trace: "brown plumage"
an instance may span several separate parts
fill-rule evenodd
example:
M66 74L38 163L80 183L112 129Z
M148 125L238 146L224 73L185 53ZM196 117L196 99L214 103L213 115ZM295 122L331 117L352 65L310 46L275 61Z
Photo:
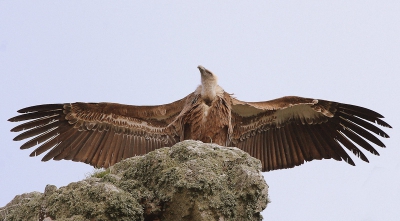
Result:
M98 167L108 167L126 158L147 153L158 148L172 145L183 140L190 139L227 146L236 146L262 161L263 171L290 168L315 159L328 159L343 160L354 166L354 163L343 147L348 149L363 160L369 162L359 147L379 156L370 142L382 147L386 147L373 133L385 137L389 137L386 133L372 123L391 128L391 126L382 120L383 116L371 110L362 107L323 100L298 97L286 97L264 102L246 102L238 100L227 93L217 84L217 78L212 72L199 65L202 84L192 93L184 98L169 104L154 106L138 106L109 103L78 103L50 104L28 107L18 111L21 115L8 119L12 122L30 120L12 129L13 133L26 130L13 140L20 140L33 137L31 140L22 145L21 150L40 144L29 156L36 156L48 151L42 161L64 159L83 162Z

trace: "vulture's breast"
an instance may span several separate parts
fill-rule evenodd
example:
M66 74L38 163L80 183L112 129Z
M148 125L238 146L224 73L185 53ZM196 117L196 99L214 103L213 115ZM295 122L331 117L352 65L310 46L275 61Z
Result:
M228 136L228 129L230 125L231 117L229 104L221 97L217 96L209 105L204 101L200 98L186 116L184 122L185 132L184 138L187 139L199 140L203 142L211 143L216 143L220 145L226 145L226 141Z

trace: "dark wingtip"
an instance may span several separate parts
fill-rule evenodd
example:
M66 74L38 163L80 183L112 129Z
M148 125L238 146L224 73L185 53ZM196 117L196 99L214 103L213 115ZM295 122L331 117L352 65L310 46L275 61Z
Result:
M53 158L46 159L44 156L41 160L42 162L46 162L52 159Z
M355 111L359 113L365 114L372 117L379 118L384 118L381 114L377 112L367 108L355 105L347 104L340 104L340 108L350 110Z
M344 159L344 161L353 166L357 166L356 165L353 160L349 157L348 159Z
M19 135L15 137L14 136L13 141L20 141L22 139L19 139Z
M15 127L10 130L12 132L18 132L22 130L24 130L24 128L21 128L19 124L18 126Z
M39 105L27 107L19 110L16 112L23 114L23 115L16 116L8 119L9 122L17 122L23 120L27 120L25 119L21 119L21 117L33 112L39 112L43 111L44 112L62 110L64 105L65 104L42 104L44 105ZM14 129L13 127L12 131ZM16 130L15 132L17 132Z
M376 123L381 126L389 128L391 128L393 127L384 121L380 119L376 119Z
M37 156L36 151L34 151L28 156L32 157L36 157Z
M27 113L31 112L44 111L53 110L62 109L64 104L58 103L60 104L45 104L32 106L24 108L21 109L16 112L20 113Z
M15 117L10 118L6 121L13 122L17 122L16 117L17 119L17 116Z
M382 126L389 128L393 128L393 127L385 122L387 124L383 125Z

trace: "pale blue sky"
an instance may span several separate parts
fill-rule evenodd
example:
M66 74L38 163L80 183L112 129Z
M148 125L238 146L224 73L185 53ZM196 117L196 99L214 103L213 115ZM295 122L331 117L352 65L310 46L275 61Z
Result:
M379 149L380 157L367 153L369 164L355 158L356 167L330 160L312 162L293 169L263 173L270 188L271 203L263 213L266 220L347 220L352 221L397 220L400 215L400 161L399 135L400 119L398 115L400 89L400 1L281 1L265 1L218 3L214 1L140 1L0 1L0 48L1 100L0 119L1 157L0 206L4 206L17 194L34 191L43 191L47 183L60 187L81 179L93 169L85 164L68 161L41 162L41 157L29 158L31 150L19 151L20 142L13 142L14 133L8 131L17 124L6 122L8 118L15 116L18 109L35 104L72 102L98 102L105 101L139 105L168 103L181 98L193 91L201 80L196 65L203 65L219 76L219 84L228 92L245 101L262 101L290 95L325 99L367 107L383 114L394 129L384 129L392 138L384 139L387 149Z

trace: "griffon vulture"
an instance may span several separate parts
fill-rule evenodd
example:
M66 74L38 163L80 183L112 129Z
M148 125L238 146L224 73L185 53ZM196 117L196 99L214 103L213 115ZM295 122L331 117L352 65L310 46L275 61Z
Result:
M263 102L247 102L236 99L222 89L217 83L217 77L210 71L198 65L201 75L201 83L196 90L180 100L167 104L155 106L137 106L112 103L79 103L47 104L24 108L18 111L21 115L9 119L10 122L29 121L13 128L13 132L26 131L13 138L17 141L28 138L34 137L20 147L25 149L41 144L29 156L35 156L49 150L42 160L47 161L51 159L58 160L64 159L83 162L98 167L106 168L126 158L147 153L161 147L170 146L183 140L190 139L227 146L236 146L262 162L262 171L291 168L316 159L333 159L355 165L353 161L343 148L345 147L367 163L367 158L359 148L360 147L374 154L379 155L370 142L381 147L386 147L373 133L385 137L390 137L373 123L390 128L392 127L382 120L383 116L376 112L362 107L323 100L290 96Z

